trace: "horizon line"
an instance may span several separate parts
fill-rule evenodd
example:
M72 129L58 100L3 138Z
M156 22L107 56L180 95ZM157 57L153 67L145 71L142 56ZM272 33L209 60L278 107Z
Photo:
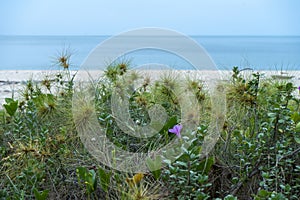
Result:
M195 37L300 37L300 35L270 35L264 34L260 35L254 34L256 35L247 35L245 34L237 35L219 34L221 35L215 34L208 35L206 34L201 35L197 34L186 34L186 36ZM0 34L0 36L38 36L36 37L43 36L53 36L51 37L66 36L82 37L84 36L97 37L101 37L105 36L109 37L114 36L119 34L110 34L112 35L106 34L98 34L100 35L92 34Z

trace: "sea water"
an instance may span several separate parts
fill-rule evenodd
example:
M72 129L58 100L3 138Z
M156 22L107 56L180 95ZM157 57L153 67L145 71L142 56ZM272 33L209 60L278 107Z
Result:
M189 36L196 42L202 46L220 70L229 70L234 66L238 66L241 68L250 68L256 70L300 70L300 36ZM78 70L92 50L111 36L0 36L0 70L42 70L57 69L57 62L56 58L65 54L70 54L70 70ZM136 67L150 63L155 63L169 66L175 69L191 69L193 68L188 61L181 57L170 52L156 49L148 49L141 49L130 52L120 57L117 61L130 62L132 67ZM118 48L113 46L107 50L108 54ZM113 61L107 60L108 64Z

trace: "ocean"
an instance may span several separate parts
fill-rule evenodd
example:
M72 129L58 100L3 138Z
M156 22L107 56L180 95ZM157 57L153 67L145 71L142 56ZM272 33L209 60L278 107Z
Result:
M241 69L246 68L251 68L255 70L300 70L300 36L191 36L191 38L203 47L220 70L230 70L234 66L239 66ZM96 46L111 36L0 36L0 70L42 70L57 69L57 65L55 58L66 52L71 54L70 70L78 70L89 54ZM119 59L123 61L130 61L131 65L134 67L150 63L156 63L168 65L175 69L191 69L190 64L182 58L169 52L152 49L142 49L125 55ZM113 47L107 51L114 51Z

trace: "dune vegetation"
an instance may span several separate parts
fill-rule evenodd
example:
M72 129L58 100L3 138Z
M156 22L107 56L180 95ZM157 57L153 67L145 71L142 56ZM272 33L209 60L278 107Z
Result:
M186 90L194 94L198 103L202 105L194 112L200 115L193 133L196 138L174 162L162 161L164 165L156 170L140 173L121 172L102 165L85 147L78 133L78 124L88 125L91 111L95 110L99 125L105 129L105 134L113 144L129 152L145 152L161 148L173 140L180 140L181 122L182 118L180 101L173 91L178 81L175 77L166 75L160 79L153 81L136 73L130 72L130 64L125 62L108 66L104 74L94 86L95 101L93 106L82 103L72 107L76 83L68 68L69 56L63 55L56 61L62 70L48 76L40 83L29 79L21 94L21 99L7 98L0 113L0 199L131 199L135 200L150 199L260 199L299 199L300 186L300 99L295 94L299 88L287 80L282 81L265 78L260 73L244 74L237 67L233 67L232 76L218 85L218 90L226 95L226 113L219 139L207 156L201 156L201 147L213 118L209 113L213 110L209 93L201 80L186 79ZM147 111L157 103L166 110L166 121L152 138L138 138L125 133L112 112L111 99L115 88L122 87L118 81L123 76L129 77L129 81L141 80L140 86L132 89L128 104L128 109L133 122L140 126L149 124L151 117Z

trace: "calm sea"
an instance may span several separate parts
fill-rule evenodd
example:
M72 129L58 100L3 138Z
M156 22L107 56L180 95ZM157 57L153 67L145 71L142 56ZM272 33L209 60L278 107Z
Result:
M204 48L213 60L218 68L228 70L235 66L242 68L252 68L256 70L300 70L300 36L285 37L253 36L192 36L192 38ZM66 51L72 54L71 59L71 70L77 70L92 50L100 43L110 36L0 36L0 70L42 70L55 69L55 58ZM126 55L121 59L130 60L133 66L137 66L149 63L160 63L169 65L176 69L190 69L189 64L181 58L168 52L153 50L142 50Z

